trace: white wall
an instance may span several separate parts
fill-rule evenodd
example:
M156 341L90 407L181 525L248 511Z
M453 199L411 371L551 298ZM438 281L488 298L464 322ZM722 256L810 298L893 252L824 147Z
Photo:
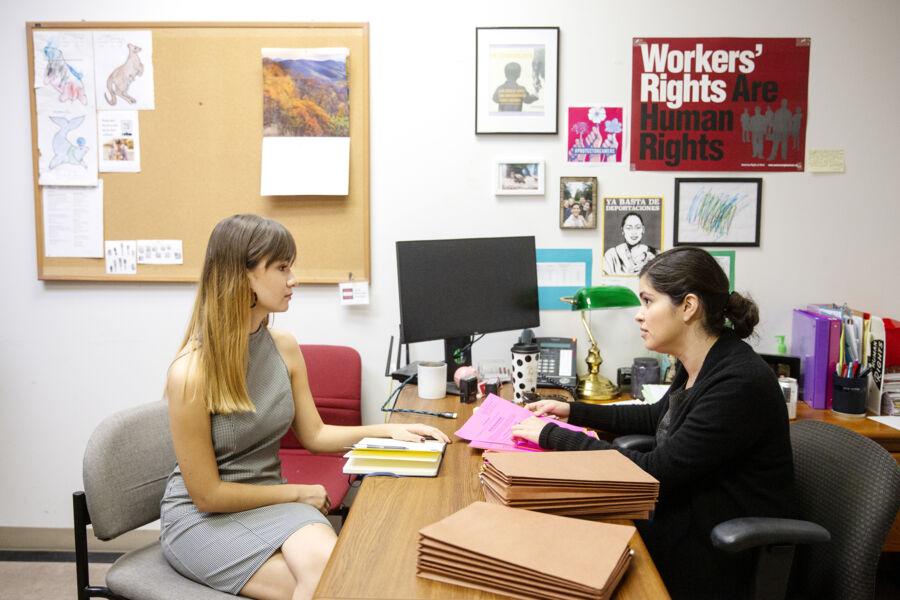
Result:
M334 287L301 287L290 311L275 321L303 341L354 345L363 354L365 419L375 421L388 384L382 376L387 340L398 324L394 240L534 233L539 247L593 247L599 253L599 231L563 232L558 229L555 196L559 175L597 174L602 195L663 195L666 200L666 245L671 243L673 173L629 173L624 167L592 170L564 165L564 136L475 136L473 132L474 27L479 26L547 25L561 27L560 110L571 102L592 101L627 104L632 36L810 36L812 41L807 148L845 148L848 172L839 175L765 174L761 248L737 250L737 289L751 291L763 310L758 348L774 350L773 334L790 332L790 308L812 301L839 301L900 318L898 193L900 178L895 149L900 133L897 116L900 6L895 0L759 2L644 1L639 3L595 1L391 2L181 2L125 3L114 0L79 3L62 0L30 0L0 7L0 54L2 61L0 176L4 192L0 236L5 264L0 330L0 526L70 527L70 492L81 487L81 457L86 439L98 421L118 409L159 398L167 365L181 337L195 289L189 285L41 283L36 278L25 24L28 20L67 21L365 21L371 23L372 295L369 307L341 308ZM542 199L495 198L491 193L490 160L509 153L545 156L548 164L548 195ZM643 351L627 311L594 317L609 375ZM579 335L578 320L570 313L543 313L540 332L550 335ZM475 358L504 357L515 333L489 335L475 347ZM414 359L440 355L436 344L414 346Z

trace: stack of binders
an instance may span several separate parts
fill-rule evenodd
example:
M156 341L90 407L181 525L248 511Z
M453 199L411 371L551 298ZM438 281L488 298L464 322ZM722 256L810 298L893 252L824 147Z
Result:
M553 599L610 598L630 563L632 552L628 545L636 529L630 526L590 522L475 502L467 507L420 530L416 575L432 580L520 598Z
M648 519L657 502L659 482L615 449L594 451L552 452L536 454L485 452L481 474L481 481L486 500L491 503L566 516L588 519Z

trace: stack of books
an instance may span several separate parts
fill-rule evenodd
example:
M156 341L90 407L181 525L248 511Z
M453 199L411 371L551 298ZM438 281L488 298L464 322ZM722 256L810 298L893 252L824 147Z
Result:
M445 446L443 442L431 440L420 442L409 442L383 438L362 438L343 456L348 459L342 471L347 474L379 474L403 476L422 476L433 477L437 475L442 461Z
M424 578L519 598L562 599L610 598L630 563L632 552L628 546L636 528L629 526L590 522L475 502L467 507L420 530L416 575Z
M493 452L485 453L480 477L486 500L491 503L566 516L588 519L648 519L658 499L659 482L615 449L594 451L552 452L537 454L505 453Z

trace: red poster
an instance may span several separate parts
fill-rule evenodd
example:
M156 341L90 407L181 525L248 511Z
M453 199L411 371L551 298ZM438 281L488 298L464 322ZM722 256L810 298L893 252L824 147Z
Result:
M631 170L678 171L804 171L810 39L806 38L634 38L632 55Z

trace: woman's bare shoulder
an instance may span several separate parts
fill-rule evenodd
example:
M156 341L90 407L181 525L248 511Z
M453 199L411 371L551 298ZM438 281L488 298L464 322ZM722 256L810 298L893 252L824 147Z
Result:
M196 383L199 377L198 368L199 353L195 347L189 346L181 350L176 356L170 365L167 374L166 394L169 399L178 398L184 398L186 394Z

